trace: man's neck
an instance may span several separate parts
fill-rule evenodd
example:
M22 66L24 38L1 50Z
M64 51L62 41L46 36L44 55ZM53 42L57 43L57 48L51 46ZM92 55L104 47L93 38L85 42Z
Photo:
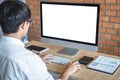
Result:
M15 33L10 33L12 34L3 34L6 36L16 38L21 40L22 38L19 34Z

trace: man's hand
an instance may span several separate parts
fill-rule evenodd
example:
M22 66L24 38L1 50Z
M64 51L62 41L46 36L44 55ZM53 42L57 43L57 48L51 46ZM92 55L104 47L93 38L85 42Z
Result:
M51 54L47 54L42 56L41 55L42 60L47 64L52 62L48 59L52 59L53 57L53 55Z
M73 73L80 69L80 65L78 61L74 62L70 62L66 67L63 74L62 73L61 79L64 80L68 80L69 76Z

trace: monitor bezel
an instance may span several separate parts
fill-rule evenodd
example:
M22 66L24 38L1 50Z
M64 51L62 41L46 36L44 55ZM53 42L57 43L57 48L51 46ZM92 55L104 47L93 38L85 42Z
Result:
M86 3L88 4L84 3L69 3L63 2L65 3L61 2L47 2L41 1L40 4L40 17L41 21L40 19L41 25L41 37L53 39L66 41L78 43L86 44L96 46L98 46L98 38L99 32L98 34L99 30L99 24L100 10L100 5L98 4L92 4L88 3L90 4ZM95 38L95 43L91 43L80 41L71 40L59 38L48 36L43 35L43 25L42 12L42 4L52 4L56 5L54 4L59 5L67 5L80 6L90 6L97 7L97 15L96 28L96 38L95 36L96 40Z

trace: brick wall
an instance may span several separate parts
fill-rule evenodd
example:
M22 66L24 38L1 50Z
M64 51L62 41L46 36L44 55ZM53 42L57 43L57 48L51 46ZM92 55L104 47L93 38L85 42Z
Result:
M28 4L32 12L33 25L30 27L29 36L30 34L30 39L32 40L36 40L40 41L40 29L41 31L40 24L40 1L44 1L61 2L68 2L72 3L70 2L77 3L96 3L100 4L101 8L100 9L100 18L99 33L99 37L98 52L99 52L115 55L120 56L120 0L27 0L27 4Z

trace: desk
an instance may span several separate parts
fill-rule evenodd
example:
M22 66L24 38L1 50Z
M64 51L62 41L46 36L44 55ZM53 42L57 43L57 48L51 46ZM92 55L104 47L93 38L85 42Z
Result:
M120 80L119 78L120 76L120 66L115 73L113 75L97 71L89 69L88 69L86 65L82 65L81 63L81 71L78 71L72 74L71 76L77 79L78 80ZM25 45L29 45L34 44L38 46L45 46L49 48L49 50L45 52L44 53L44 54L48 54L49 53L54 54L59 56L63 56L71 59L74 61L78 60L82 57L85 56L89 56L94 58L94 59L98 57L100 55L102 55L116 58L120 59L120 57L115 56L111 55L109 55L101 53L97 53L84 50L77 51L79 52L74 56L70 56L57 53L58 51L64 48L63 46L59 46L51 44L44 43L42 42L32 41L28 43ZM48 69L57 73L62 73L65 67L66 66L62 65L53 63L51 64L49 64L47 65Z

